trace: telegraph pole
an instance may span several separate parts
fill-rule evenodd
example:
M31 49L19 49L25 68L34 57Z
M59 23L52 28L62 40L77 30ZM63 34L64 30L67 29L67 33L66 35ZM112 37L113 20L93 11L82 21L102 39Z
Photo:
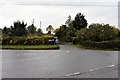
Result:
M41 20L40 22L40 30L41 28Z
M33 18L32 24L34 25L34 20Z

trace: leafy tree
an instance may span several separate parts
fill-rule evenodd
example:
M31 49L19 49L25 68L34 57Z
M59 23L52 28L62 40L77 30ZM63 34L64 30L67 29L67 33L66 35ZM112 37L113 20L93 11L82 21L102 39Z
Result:
M36 28L33 24L27 27L29 33L33 34L36 33Z
M111 26L108 24L103 25L105 24L91 24L89 27L89 34L92 34L88 36L90 37L90 39L94 41L105 41L114 39L116 36L117 38L117 34L113 28L113 26ZM90 31L91 31L91 32L90 33Z
M87 26L87 20L86 20L84 15L80 13L78 13L75 17L74 21L73 22L73 27L78 30L83 29L81 28L86 28Z
M2 31L2 36L5 37L10 35L10 28L4 27Z
M54 32L55 34L60 40L65 41L67 36L68 28L67 29L66 25L61 25L59 29L58 27Z
M9 36L25 36L27 33L26 25L28 24L26 24L22 21L23 22L17 21L16 23L15 21L12 27L11 25L11 35Z
M73 21L70 15L69 14L68 18L65 23L68 27L69 26L73 23Z
M47 32L48 30L48 34L52 34L51 33L54 29L50 24L46 29Z
M58 32L60 29L61 28L56 28L54 31L54 33Z
M2 31L3 34L9 35L10 31L10 28L4 27Z
M43 34L42 30L39 28L37 31L37 35L40 36Z
M79 40L88 40L89 38L87 37L89 37L88 33L88 29L86 28L84 28L82 29L77 32L76 33L77 36Z
M54 30L55 35L59 38L60 36L61 38L61 33L60 28L58 28Z
M113 27L113 28L117 35L117 37L120 37L120 30L117 28Z
M115 39L117 37L118 33L116 33L116 30L115 32L114 27L109 25L110 24L104 24L106 25L102 24L92 24L88 27L90 28L81 29L81 30L77 32L77 37L81 40L85 40L98 41L105 41Z

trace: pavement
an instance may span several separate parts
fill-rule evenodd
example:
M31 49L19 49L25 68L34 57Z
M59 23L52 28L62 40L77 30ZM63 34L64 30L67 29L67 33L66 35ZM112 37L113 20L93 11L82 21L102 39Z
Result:
M118 51L109 51L95 50L91 50L81 49L74 46L68 45L60 45L60 49L58 50L2 50L2 77L5 78L118 78Z

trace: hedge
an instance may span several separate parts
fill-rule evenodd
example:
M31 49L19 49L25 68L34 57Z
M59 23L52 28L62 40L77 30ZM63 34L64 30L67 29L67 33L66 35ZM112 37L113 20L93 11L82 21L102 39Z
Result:
M102 49L120 49L120 41L118 40L119 41L115 40L117 41L106 41L100 42L86 41L81 41L79 44L87 48L94 48L97 49L95 48Z
M31 37L27 36L29 37L6 37L2 39L2 45L45 45L54 44L55 38L54 36L49 36L35 37ZM51 41L48 40L53 40Z

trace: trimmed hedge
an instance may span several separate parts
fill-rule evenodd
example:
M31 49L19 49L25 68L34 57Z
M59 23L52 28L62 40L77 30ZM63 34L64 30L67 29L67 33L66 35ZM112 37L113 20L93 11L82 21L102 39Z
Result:
M2 45L47 45L52 44L53 45L55 41L55 37L53 36L47 36L37 37L39 36L33 37L28 37L30 36L26 37L6 37L2 39ZM48 41L51 40L53 41Z
M120 41L118 40L114 41L107 41L99 42L85 41L81 41L79 44L87 48L91 48L98 49L96 48L101 49L120 49Z

